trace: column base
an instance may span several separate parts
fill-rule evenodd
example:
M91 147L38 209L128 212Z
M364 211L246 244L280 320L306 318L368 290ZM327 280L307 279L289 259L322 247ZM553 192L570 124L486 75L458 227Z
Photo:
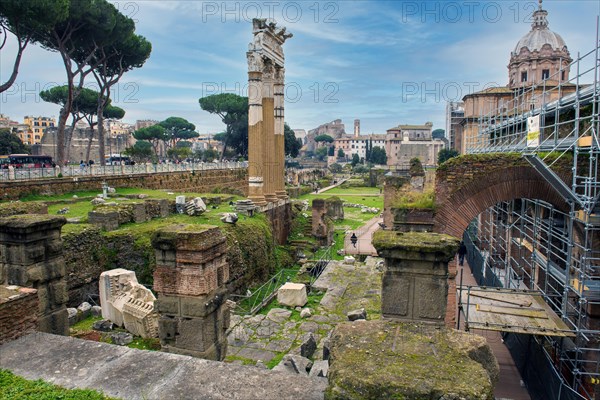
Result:
M251 200L254 204L255 205L260 207L264 206L268 204L264 196L248 196L248 199Z
M265 194L265 200L268 202L273 203L278 201L279 200L277 195L275 193L271 193L269 194Z
M275 192L279 200L285 200L289 199L289 196L288 196L286 191L285 190L283 191L277 191Z

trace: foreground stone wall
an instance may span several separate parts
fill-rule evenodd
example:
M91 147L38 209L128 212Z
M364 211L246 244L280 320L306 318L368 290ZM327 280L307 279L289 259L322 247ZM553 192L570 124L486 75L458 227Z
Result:
M322 400L326 384L323 380L295 374L281 373L255 367L218 362L162 352L140 350L104 343L40 333L36 333L0 346L0 366L28 379L42 379L66 387L99 390L112 398L135 400L198 399L206 400L215 399L270 400L277 399Z
M270 222L273 233L273 236L278 244L282 245L286 243L291 229L292 215L291 204L288 200L273 207L269 207L264 211L267 217Z
M102 182L106 182L110 187L121 188L119 187L154 189L167 189L184 192L212 192L216 191L236 193L247 196L247 169L232 169L230 170L213 170L176 172L114 176L93 176L43 179L32 181L13 181L0 183L0 198L4 200L16 200L24 196L32 194L41 194L54 195L83 190L101 190Z
M338 324L331 335L330 350L329 386L324 399L331 400L363 399L368 400L391 399L439 399L494 400L493 390L498 378L499 366L484 337L439 327L383 320L371 321L359 321Z
M29 215L18 215L0 218L0 284L21 286L37 290L38 307L37 312L37 330L44 332L64 335L68 334L68 323L66 305L68 299L66 282L64 278L65 272L62 243L60 235L61 227L67 222L63 216Z

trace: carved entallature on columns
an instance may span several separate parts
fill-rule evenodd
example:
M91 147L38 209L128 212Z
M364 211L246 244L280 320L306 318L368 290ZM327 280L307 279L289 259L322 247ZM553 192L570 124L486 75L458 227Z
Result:
M254 40L249 46L248 56L250 85L249 94L249 145L248 149L249 161L249 199L259 206L266 205L267 201L272 202L288 198L285 191L284 176L283 94L284 58L282 44L293 35L286 32L286 28L278 28L274 22L267 23L265 19L253 19L253 30ZM254 82L260 88L260 97L254 95L259 89L251 87Z

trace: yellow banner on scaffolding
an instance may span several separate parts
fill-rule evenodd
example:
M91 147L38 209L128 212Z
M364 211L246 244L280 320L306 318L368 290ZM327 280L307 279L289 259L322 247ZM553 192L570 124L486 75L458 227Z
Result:
M540 128L540 117L541 116L537 115L532 117L528 117L527 122L528 129L527 138L527 147L535 147L539 146Z

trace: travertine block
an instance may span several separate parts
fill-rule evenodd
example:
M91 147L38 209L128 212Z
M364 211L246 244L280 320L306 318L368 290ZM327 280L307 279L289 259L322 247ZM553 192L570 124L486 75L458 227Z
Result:
M278 290L277 296L277 300L280 304L291 307L304 306L307 302L307 296L306 287L304 284L288 282Z

